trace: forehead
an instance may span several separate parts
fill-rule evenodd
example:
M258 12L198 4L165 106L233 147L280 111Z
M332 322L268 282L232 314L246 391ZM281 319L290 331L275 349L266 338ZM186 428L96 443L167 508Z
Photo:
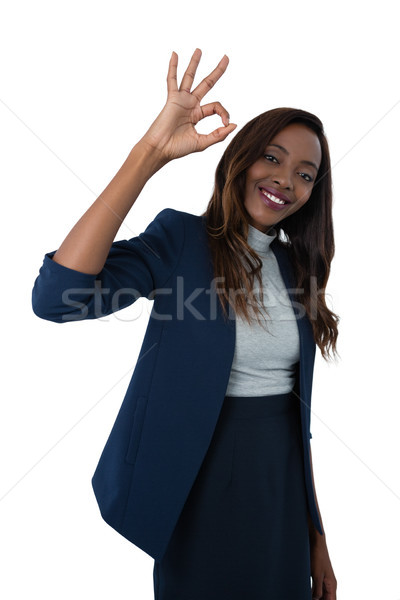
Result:
M318 165L320 164L322 156L321 146L317 134L305 125L298 123L293 123L287 126L274 136L270 143L271 144L277 144L284 147L289 153L300 160L304 159L313 161Z

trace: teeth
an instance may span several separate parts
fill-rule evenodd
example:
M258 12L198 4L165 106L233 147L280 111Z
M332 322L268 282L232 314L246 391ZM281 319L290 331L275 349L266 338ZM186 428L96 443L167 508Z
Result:
M267 197L274 202L278 203L279 204L285 204L285 201L279 199L271 194L267 192L263 189L261 189L262 193Z

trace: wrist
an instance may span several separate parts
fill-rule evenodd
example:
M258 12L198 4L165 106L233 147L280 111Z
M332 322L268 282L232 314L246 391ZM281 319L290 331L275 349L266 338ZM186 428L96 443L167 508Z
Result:
M163 155L161 151L153 146L143 137L131 150L126 160L126 162L137 165L140 169L140 171L147 180L170 161Z
M137 149L145 158L152 167L156 170L158 170L167 164L170 160L164 153L162 149L152 143L152 140L144 135L135 146L133 150Z

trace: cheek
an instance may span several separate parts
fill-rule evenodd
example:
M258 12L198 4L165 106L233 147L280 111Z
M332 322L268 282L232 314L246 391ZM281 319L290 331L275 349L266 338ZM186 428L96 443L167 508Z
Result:
M300 189L299 190L297 196L298 200L298 204L302 206L308 201L311 196L313 190L305 186Z
M297 189L296 192L296 201L292 207L291 206L290 212L291 214L296 212L302 208L308 202L310 198L312 193L312 189L305 189L303 186L302 189Z
M255 181L261 179L263 179L266 175L265 168L263 168L263 164L261 160L256 162L252 166L248 168L247 173L247 180L251 185L255 185Z

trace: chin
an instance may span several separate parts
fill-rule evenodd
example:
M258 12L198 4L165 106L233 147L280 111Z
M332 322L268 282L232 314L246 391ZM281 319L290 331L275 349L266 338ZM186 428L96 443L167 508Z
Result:
M254 227L261 228L261 227L266 228L270 227L275 224L280 220L278 216L274 218L273 214L272 216L267 216L249 215L249 221Z
M249 224L258 229L261 231L266 232L269 228L275 224L276 223L270 222L266 223L265 221L261 222L252 218L248 219Z

